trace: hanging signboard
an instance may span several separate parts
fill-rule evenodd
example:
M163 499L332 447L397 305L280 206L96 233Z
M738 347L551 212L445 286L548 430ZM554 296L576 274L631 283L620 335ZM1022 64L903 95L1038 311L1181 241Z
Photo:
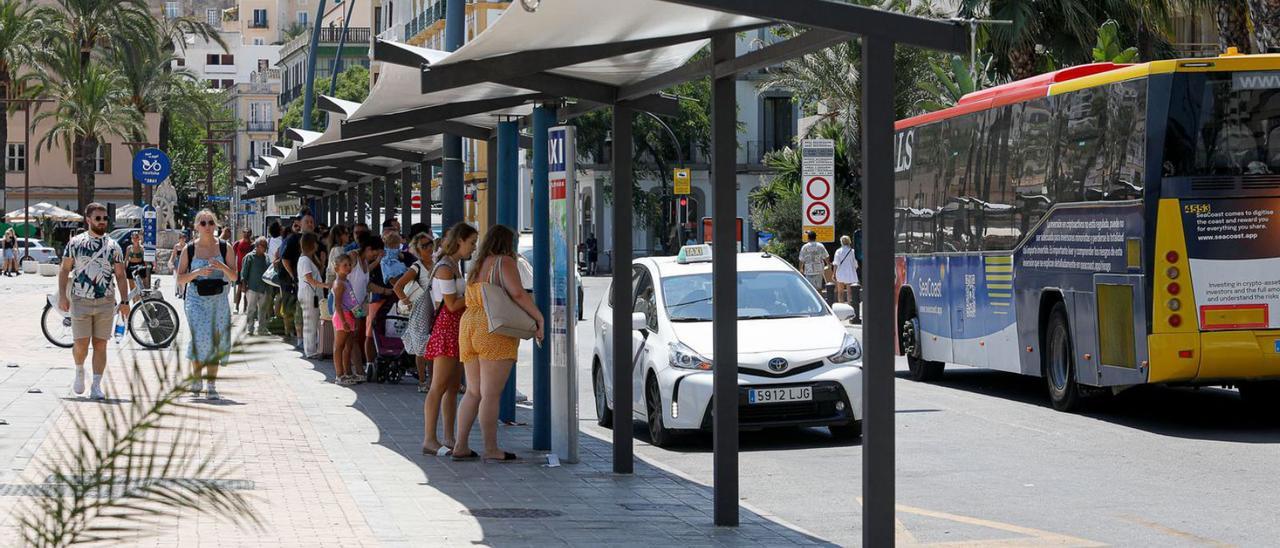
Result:
M133 177L142 184L152 186L161 184L170 174L171 165L169 157L162 151L156 148L147 148L139 151L134 155L132 167Z
M815 231L819 242L835 242L835 233L834 184L835 178L834 165L834 141L829 139L804 139L802 143L802 168L801 172L802 190L802 218L803 232Z
M574 463L578 461L578 434L576 345L574 336L576 317L577 236L576 232L575 137L574 128L569 126L557 126L548 129L548 155L550 196L551 319L548 330L551 358L551 420L552 449L562 462Z

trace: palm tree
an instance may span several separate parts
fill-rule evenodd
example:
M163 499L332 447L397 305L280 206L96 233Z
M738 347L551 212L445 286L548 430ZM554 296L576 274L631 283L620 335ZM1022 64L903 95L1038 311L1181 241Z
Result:
M175 111L196 113L198 118L206 118L208 114L207 103L195 86L181 85L197 81L197 75L188 68L174 69L172 65L179 57L173 50L172 39L165 35L155 35L150 41L136 40L121 43L111 50L114 62L125 82L128 94L127 103L141 121L147 113L161 113L162 131L166 117ZM142 204L142 186L140 181L133 180L133 199L136 204ZM144 126L130 136L132 141L140 143L148 141ZM167 135L161 134L159 146L163 149L167 148Z
M95 160L99 144L111 136L127 137L138 134L144 124L138 113L128 105L129 94L127 80L109 63L99 62L82 64L80 43L69 39L53 43L53 48L40 54L38 94L53 101L50 108L40 111L33 120L33 125L48 120L49 128L36 145L37 159L41 149L51 150L56 143L70 154L77 177L78 209L94 200Z
M153 19L144 0L56 0L57 7L45 6L38 8L59 30L59 38L70 40L78 47L79 61L82 66L90 63L94 50L101 46L116 44L148 35L153 29Z
M1245 0L1221 0L1215 4L1215 19L1219 36L1219 47L1222 52L1229 47L1237 47L1243 52L1251 51L1251 42L1248 27L1248 7Z
M31 77L31 73L19 74L15 69L29 65L42 37L41 22L25 0L0 0L0 98L16 98L25 80ZM16 106L6 103L0 105L0 144L8 143L8 114ZM0 182L6 175L7 164L0 160Z
M1248 7L1249 15L1254 27L1259 51L1266 54L1271 48L1280 47L1280 0L1248 0Z
M229 47L217 29L203 20L189 16L173 18L168 18L155 21L155 29L159 36L169 38L161 41L162 50L176 56L185 52L188 36L207 43L217 43L224 52L229 51ZM172 112L167 107L159 111L161 115L158 139L160 149L168 150ZM166 106L183 105L179 102L172 101ZM171 71L171 66L166 65L161 69L167 72Z

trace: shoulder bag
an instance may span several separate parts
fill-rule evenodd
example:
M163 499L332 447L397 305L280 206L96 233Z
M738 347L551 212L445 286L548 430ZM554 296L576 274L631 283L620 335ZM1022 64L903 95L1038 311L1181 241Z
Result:
M492 269L488 281L481 284L481 289L485 313L487 318L490 333L521 339L530 339L534 337L537 327L535 320L510 297L505 288L500 273L502 257L498 257Z

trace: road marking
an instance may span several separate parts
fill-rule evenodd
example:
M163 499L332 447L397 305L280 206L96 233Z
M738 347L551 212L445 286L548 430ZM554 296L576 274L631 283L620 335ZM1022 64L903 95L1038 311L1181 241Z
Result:
M1023 535L1024 537L987 539L920 544L901 521L895 517L895 540L898 545L963 547L994 546L1050 546L1099 547L1105 544L1080 538L1022 526L914 507L901 504L897 504L895 508L897 512L911 514ZM857 497L858 504L862 503L862 497Z
M1221 547L1230 546L1230 544L1215 540L1188 532L1176 529L1132 515L1122 515L1121 517L1124 519L1170 536L1195 543L1204 545Z

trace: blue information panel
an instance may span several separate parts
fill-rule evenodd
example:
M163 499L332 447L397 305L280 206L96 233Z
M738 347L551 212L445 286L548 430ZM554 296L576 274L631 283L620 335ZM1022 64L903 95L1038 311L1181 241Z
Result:
M142 230L145 262L155 262L157 235L157 213L155 209L152 205L148 204L142 208Z
M171 169L171 163L169 157L162 150L155 148L146 148L135 154L132 167L133 177L144 185L159 185L169 176Z
M210 202L231 202L231 196L223 195L211 195L206 198Z
M575 140L573 127L559 126L548 129L550 216L549 222L551 271L551 317L548 323L551 359L552 449L562 461L572 463L578 461L578 435L576 354L575 350L577 250L575 200Z

